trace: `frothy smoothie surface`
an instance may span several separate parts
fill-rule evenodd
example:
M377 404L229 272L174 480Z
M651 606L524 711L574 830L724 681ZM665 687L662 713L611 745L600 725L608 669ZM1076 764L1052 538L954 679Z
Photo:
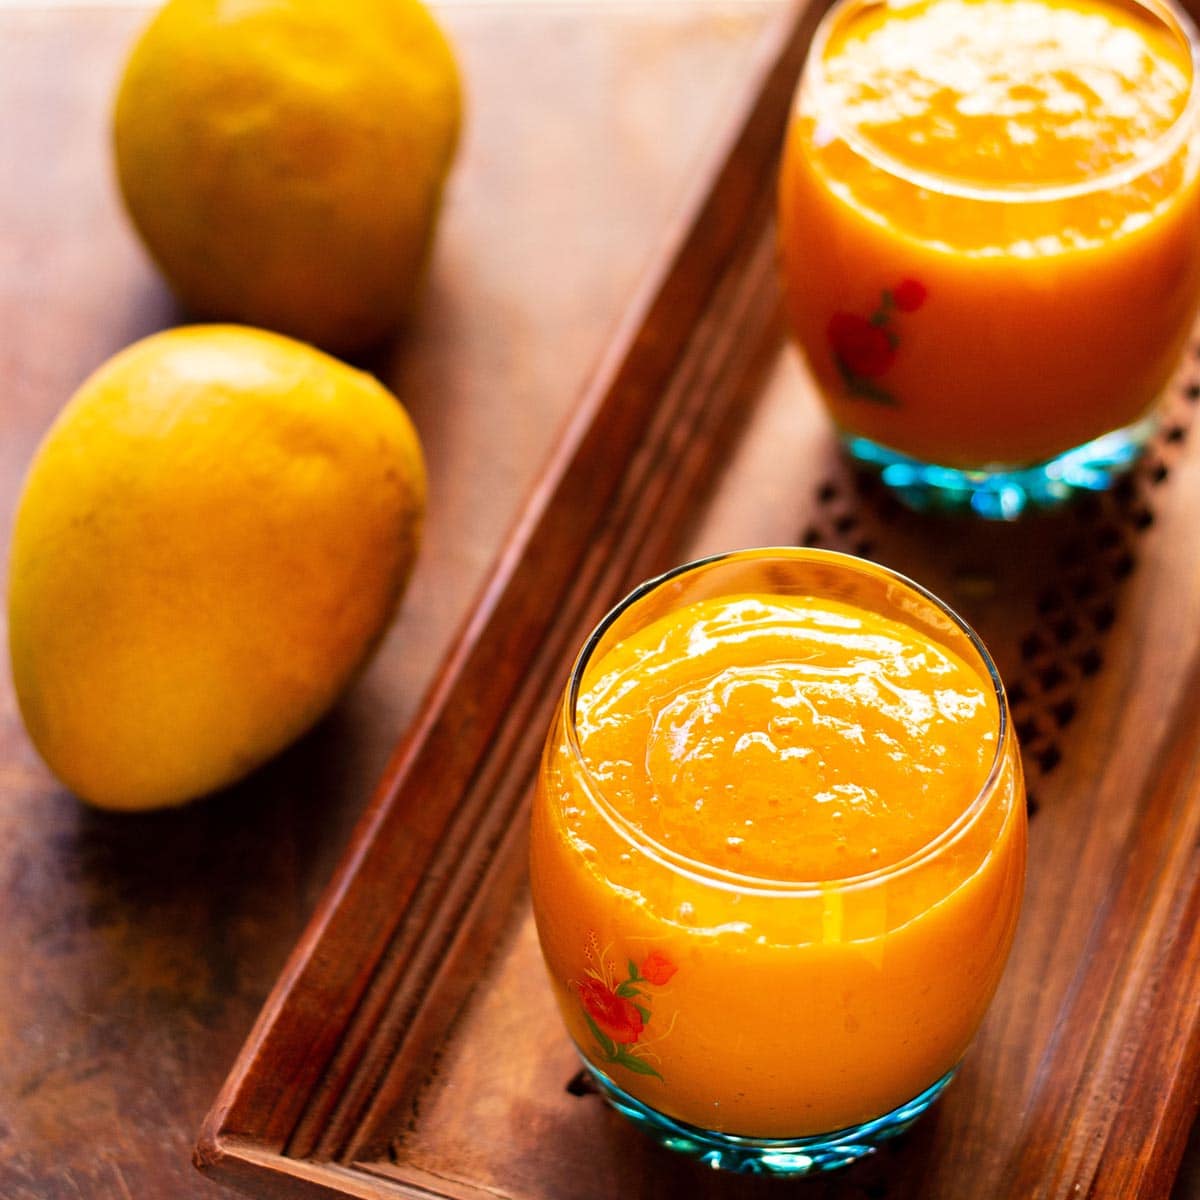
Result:
M1091 0L918 0L914 3L872 6L839 27L824 51L823 66L840 121L904 165L972 185L1070 185L1139 158L1172 126L1186 106L1191 70L1185 46L1138 11Z
M927 844L969 807L984 785L996 753L1000 714L990 679L949 650L908 625L833 599L745 595L701 601L649 626L607 651L586 673L576 712L581 751L598 789L616 811L654 841L706 865L764 879L813 882L843 878L896 863Z

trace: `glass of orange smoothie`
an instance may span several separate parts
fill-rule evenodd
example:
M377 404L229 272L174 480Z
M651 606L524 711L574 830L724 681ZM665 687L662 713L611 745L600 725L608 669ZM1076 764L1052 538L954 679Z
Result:
M918 507L966 507L987 517L1012 518L1028 507L1053 506L1081 489L1102 489L1133 461L1153 427L1156 403L1184 347L1200 294L1200 95L1196 38L1187 17L1165 0L839 0L817 29L794 105L779 184L780 249L786 302L792 325L846 448Z
M969 628L929 593L879 565L825 551L784 548L736 552L684 566L637 589L600 623L577 659L548 739L534 807L531 846L531 894L544 959L566 1026L602 1094L664 1144L723 1169L798 1176L851 1162L914 1121L950 1082L998 984L1017 923L1025 866L1025 809L1021 768L1001 682L987 652Z

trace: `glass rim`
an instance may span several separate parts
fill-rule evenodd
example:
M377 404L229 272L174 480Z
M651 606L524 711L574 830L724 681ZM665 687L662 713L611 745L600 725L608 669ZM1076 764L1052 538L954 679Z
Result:
M722 552L686 562L643 582L610 608L585 641L574 662L560 705L566 743L589 801L614 832L638 852L652 858L667 869L717 889L781 897L818 896L861 889L916 871L961 837L980 817L1001 782L1011 735L1011 722L1003 682L991 655L973 628L941 599L905 575L873 561L841 552L809 547L766 546ZM642 599L677 578L720 563L755 559L789 559L806 562L821 562L864 574L873 574L927 601L965 636L981 662L996 699L998 715L996 744L989 770L973 798L954 819L928 841L899 860L864 872L822 880L778 880L714 867L663 845L617 811L597 784L583 755L574 718L583 677L602 638L619 618Z
M1150 172L1174 156L1200 124L1200 35L1187 12L1173 0L1108 0L1113 6L1140 9L1154 15L1187 49L1191 72L1187 101L1170 125L1154 138L1151 144L1134 158L1072 183L989 185L974 184L910 166L839 121L834 105L821 105L829 86L823 68L825 47L835 26L852 10L871 7L909 8L922 0L836 0L821 19L811 41L793 108L799 108L805 89L812 89L814 119L833 127L838 137L862 158L895 177L935 194L990 203L1052 203L1096 193L1128 184Z

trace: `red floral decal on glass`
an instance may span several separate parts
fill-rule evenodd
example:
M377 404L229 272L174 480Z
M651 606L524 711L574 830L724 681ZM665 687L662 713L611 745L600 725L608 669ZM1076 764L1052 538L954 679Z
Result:
M894 315L898 312L908 314L918 311L927 299L927 288L916 279L906 278L893 288L883 290L877 310L868 318L856 313L840 311L833 314L828 323L826 333L835 363L850 394L888 406L895 406L897 402L893 394L876 381L892 367L900 346L900 339L895 327Z
M907 278L898 284L892 293L895 305L901 312L909 313L917 311L923 304L927 295L927 289L923 284L913 278Z
M663 1078L649 1059L656 1057L643 1037L652 1018L651 1005L653 996L649 989L665 986L677 972L677 966L659 950L652 951L639 966L631 957L628 961L624 978L618 978L618 972L606 949L602 952L593 933L584 952L588 963L584 978L570 981L570 986L579 997L585 1021L599 1049L602 1062L623 1066L635 1073Z
M677 968L661 951L655 950L641 963L640 972L642 978L652 985L659 986L665 985L676 974Z
M644 1029L644 1021L638 1009L629 998L619 995L599 980L589 977L575 985L585 1011L603 1033L616 1043L625 1044L636 1043Z
M839 366L857 376L874 379L886 372L895 357L895 348L885 329L857 314L838 312L830 319L827 334Z

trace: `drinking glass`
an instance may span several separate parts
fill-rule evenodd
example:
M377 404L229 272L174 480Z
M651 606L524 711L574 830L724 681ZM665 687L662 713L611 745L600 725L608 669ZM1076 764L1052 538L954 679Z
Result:
M722 1169L799 1176L849 1163L909 1126L947 1086L978 1027L1000 978L1017 922L1024 877L1026 820L1020 761L1000 678L984 646L963 621L917 584L867 561L825 550L774 548L731 553L685 565L636 589L602 620L579 653L548 736L532 813L531 897L546 968L567 1029L602 1095L662 1144ZM871 862L905 821L903 796L884 796L884 813L855 828L856 867L838 872L838 846L811 841L783 807L792 870L730 869L727 855L698 856L672 846L666 824L639 821L614 801L609 763L595 763L581 740L581 714L607 670L625 652L621 691L661 669L646 647L683 636L693 654L704 654L696 606L731 601L759 612L781 598L881 616L919 659L954 658L991 714L978 746L979 779L916 844ZM776 801L761 799L767 779L740 768L717 779L734 811L759 788L754 811L765 813ZM740 665L729 668L734 684L757 666L754 639L736 616L722 619ZM692 794L676 780L636 802L663 809ZM910 681L906 703L941 705L956 720L948 692L920 693ZM767 731L746 727L737 750L781 733L773 721ZM700 680L668 687L667 705ZM629 758L659 753L639 741ZM854 668L834 667L828 678L854 675ZM689 736L685 723L671 729L671 740ZM813 636L824 638L840 617Z
M797 92L779 178L780 263L790 322L846 450L917 508L965 509L990 518L1013 518L1028 508L1053 507L1081 491L1104 489L1133 463L1155 426L1157 402L1184 348L1200 294L1199 109L1197 39L1188 17L1167 0L838 0L818 27ZM1176 94L1131 108L1132 98L1152 95L1128 62L1145 63L1153 50ZM1067 47L1063 63L1038 60L1038 41L1048 28ZM914 50L914 29L928 29L935 48ZM922 75L921 85L904 91L912 73Z

